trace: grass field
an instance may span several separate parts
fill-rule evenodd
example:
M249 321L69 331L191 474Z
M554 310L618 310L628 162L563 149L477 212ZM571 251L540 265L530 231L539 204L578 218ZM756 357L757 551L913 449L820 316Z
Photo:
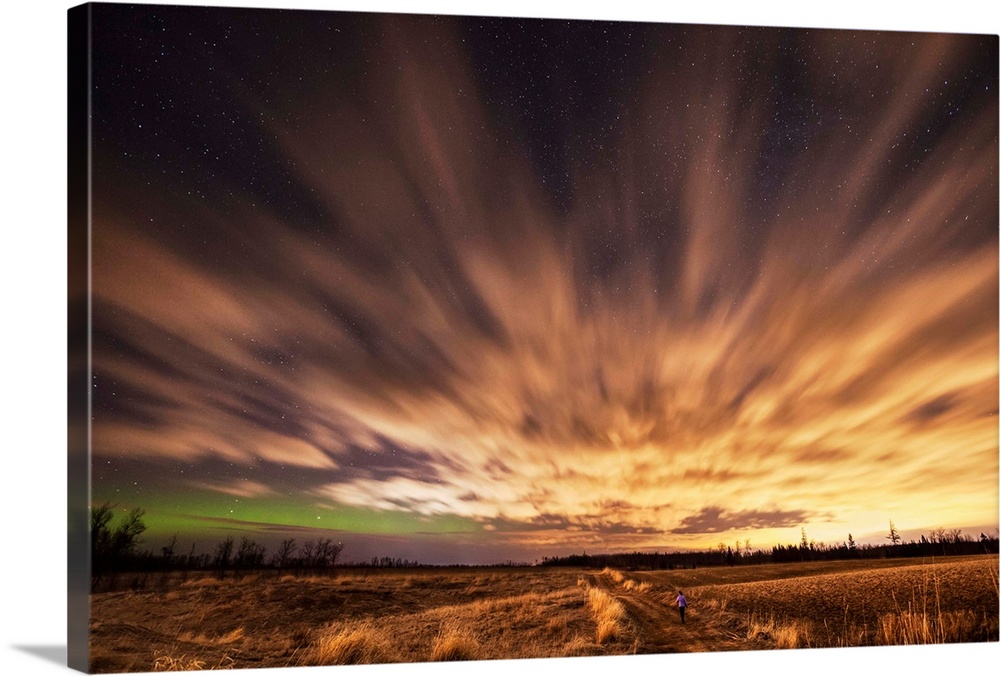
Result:
M146 591L111 592L91 595L91 670L98 672L154 671L390 662L411 662L874 645L998 641L998 561L996 555L932 560L851 561L655 571L586 570L553 568L366 570L340 570L326 577L298 577L271 572L223 580L211 577L149 576ZM678 588L689 598L687 621L682 626L672 602Z

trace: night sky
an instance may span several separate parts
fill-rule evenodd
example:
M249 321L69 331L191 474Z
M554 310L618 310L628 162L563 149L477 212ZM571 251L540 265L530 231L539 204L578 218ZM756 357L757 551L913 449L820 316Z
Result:
M709 547L749 539L755 548L799 541L801 527L816 541L884 540L890 518L904 534L939 527L996 531L998 507L998 119L997 36L142 6L95 5L93 39L93 501L145 508L153 546L177 533L181 552L245 534L269 544L286 537L343 541L345 561L387 555L432 563L525 560L576 552Z

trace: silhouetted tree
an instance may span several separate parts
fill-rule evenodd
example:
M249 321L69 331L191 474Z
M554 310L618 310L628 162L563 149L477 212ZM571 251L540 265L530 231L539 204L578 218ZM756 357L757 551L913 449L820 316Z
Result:
M172 565L178 538L178 534L175 534L167 546L161 548L163 563L168 567Z
M889 535L885 536L891 541L891 543L894 547L900 543L901 538L896 528L892 519L890 519L889 524Z
M232 536L228 536L227 538L216 546L215 554L212 565L218 570L218 574L220 578L224 576L224 572L229 566L231 561L234 544Z
M143 521L144 511L138 507L131 510L116 527L111 528L114 506L110 502L102 505L91 509L90 517L91 543L91 584L94 589L101 579L109 573L113 574L124 567L128 559L135 553L135 549L142 541L140 536L147 528Z
M314 566L318 568L330 568L335 566L336 561L343 549L343 543L338 543L334 544L331 539L322 539L317 542L314 554Z
M300 558L301 565L306 568L310 568L314 566L314 553L315 543L311 540L304 543L301 549Z
M945 529L942 527L937 527L939 528L932 529L930 535L930 542L936 544L940 545L942 555L946 555L946 542L947 538Z
M187 557L186 567L193 568L196 566L197 560L195 556L196 543L192 543L191 549Z
M295 540L291 538L282 541L272 559L272 564L279 568L286 568L291 561L295 548Z
M244 535L241 539L239 548L236 553L234 564L236 568L241 569L256 567L262 565L265 554L265 547L257 543L248 537Z

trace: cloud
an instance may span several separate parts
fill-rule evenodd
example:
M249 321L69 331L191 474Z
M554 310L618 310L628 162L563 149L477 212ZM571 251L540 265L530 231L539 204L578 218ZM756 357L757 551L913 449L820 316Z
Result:
M303 481L296 497L385 512L471 518L494 534L548 544L564 531L577 543L662 543L663 533L688 537L734 530L791 528L810 520L866 518L879 509L930 520L958 492L973 493L963 506L971 515L995 510L996 491L978 478L996 474L997 327L996 100L980 92L944 88L967 103L955 121L926 125L943 113L923 91L982 73L970 37L879 35L884 44L870 62L840 65L843 53L867 49L864 35L805 33L798 95L819 109L815 116L784 105L783 68L773 62L779 34L698 28L680 42L691 61L654 56L602 152L566 168L566 196L552 200L518 137L476 93L483 84L461 50L458 24L433 28L413 18L390 21L363 54L373 58L365 81L309 91L293 121L260 104L296 195L310 195L307 224L238 196L210 207L195 199L166 200L136 181L97 190L94 223L94 456L168 461L178 468L225 461L245 475L257 495L274 485L290 491L286 470ZM439 36L440 52L410 48L427 35ZM208 486L235 491L228 475Z
M606 536L632 535L641 536L658 536L663 533L659 529L649 526L636 526L625 523L606 513L571 517L559 514L542 514L522 520L503 518L486 519L482 527L491 532L511 534L564 532L571 533L590 533Z
M225 493L239 497L257 497L275 494L272 488L262 483L254 481L243 480L229 483L197 482L193 484L195 487L212 491Z
M703 507L698 513L682 519L679 526L670 531L674 534L700 534L796 527L815 516L802 510L783 511L779 510L750 510L738 512L728 512L721 507Z

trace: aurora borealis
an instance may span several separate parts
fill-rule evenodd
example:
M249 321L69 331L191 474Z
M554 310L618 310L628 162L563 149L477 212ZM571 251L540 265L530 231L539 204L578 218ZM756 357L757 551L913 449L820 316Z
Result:
M801 527L819 542L882 536L891 518L901 530L996 528L998 505L998 306L997 37L991 36L163 7L96 5L93 41L93 498L147 509L150 537L209 543L240 530L261 538L331 536L344 542L347 561L385 554L433 563L526 560L573 552L702 547L749 538L756 546L797 541Z

